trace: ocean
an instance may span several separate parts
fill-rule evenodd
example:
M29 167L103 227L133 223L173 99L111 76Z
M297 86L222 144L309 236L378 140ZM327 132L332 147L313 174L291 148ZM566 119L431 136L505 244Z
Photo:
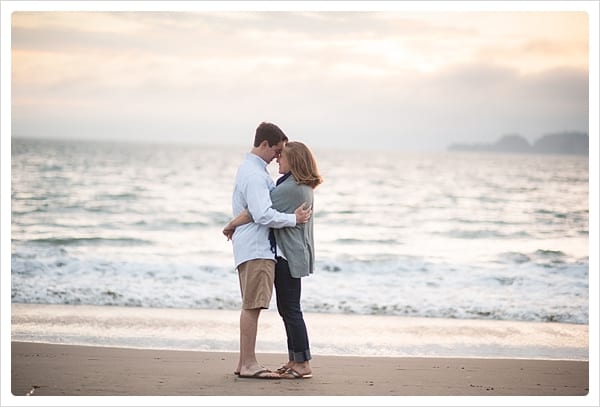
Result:
M589 185L587 156L442 152L361 151L313 149L325 182L315 190L314 221L317 270L303 281L302 305L305 313L560 323L584 325L589 324ZM38 140L13 138L11 156L11 303L133 307L143 309L240 310L240 297L231 244L220 232L231 216L231 196L235 171L249 148L237 147ZM278 174L275 161L268 167L274 179Z

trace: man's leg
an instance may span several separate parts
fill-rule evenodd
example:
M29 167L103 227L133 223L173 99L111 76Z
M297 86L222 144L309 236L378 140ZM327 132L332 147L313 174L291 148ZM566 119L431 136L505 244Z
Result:
M258 363L256 357L255 350L257 331L258 320L260 313L260 309L242 309L240 316L240 356L238 370L241 375L245 375L252 374L262 368Z
M277 377L279 375L265 371L266 369L257 362L255 350L257 333L258 321L261 309L268 308L272 293L274 276L274 260L258 259L245 262L238 267L242 297L242 310L240 316L240 355L237 368L237 372L242 376L250 376L262 371L259 376L263 378L272 376Z

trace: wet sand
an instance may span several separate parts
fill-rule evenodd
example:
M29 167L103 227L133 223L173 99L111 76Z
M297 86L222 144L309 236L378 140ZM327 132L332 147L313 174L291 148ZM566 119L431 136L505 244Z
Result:
M585 325L539 322L421 318L381 315L330 314L304 313L310 337L311 352L315 355L345 356L410 357L464 357L508 359L516 358L529 359L589 360L589 327ZM45 304L17 304L11 306L11 340L17 342L38 342L60 344L150 349L162 349L219 352L237 352L239 348L239 311L231 310L179 309ZM256 352L278 354L286 351L286 338L281 318L274 309L261 312L256 348Z
M387 357L323 356L315 355L311 363L314 375L312 379L290 380L261 380L235 377L232 370L237 360L237 353L140 349L48 344L25 342L11 342L11 389L13 396L195 396L573 396L579 399L569 404L585 404L589 388L589 365L588 361L512 359L419 357ZM259 361L269 369L277 369L285 359L284 354L258 353Z

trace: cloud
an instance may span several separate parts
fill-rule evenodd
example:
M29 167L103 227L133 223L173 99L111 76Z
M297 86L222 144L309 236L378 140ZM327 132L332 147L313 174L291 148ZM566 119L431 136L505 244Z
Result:
M375 143L383 147L414 148L443 148L452 141L489 141L506 132L518 132L535 139L540 133L560 129L585 130L588 118L587 79L587 37L570 33L556 37L560 27L544 28L546 14L512 15L435 13L424 15L405 13L297 12L73 13L15 13L13 17L13 135L155 139L200 141L208 135L225 143L248 143L248 134L261 120L271 120L315 143L329 147L350 141L359 148ZM582 15L555 13L547 18L569 27ZM528 33L527 23L537 28Z

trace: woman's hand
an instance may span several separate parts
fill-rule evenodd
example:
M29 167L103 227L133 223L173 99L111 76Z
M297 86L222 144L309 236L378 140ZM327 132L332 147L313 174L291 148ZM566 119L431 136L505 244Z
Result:
M227 238L227 241L231 240L233 235L235 231L235 226L232 226L230 221L224 228L222 232Z
M227 238L228 241L231 240L235 230L237 226L240 226L253 221L248 210L244 209L240 214L233 219L229 221L227 225L224 228L222 232Z

